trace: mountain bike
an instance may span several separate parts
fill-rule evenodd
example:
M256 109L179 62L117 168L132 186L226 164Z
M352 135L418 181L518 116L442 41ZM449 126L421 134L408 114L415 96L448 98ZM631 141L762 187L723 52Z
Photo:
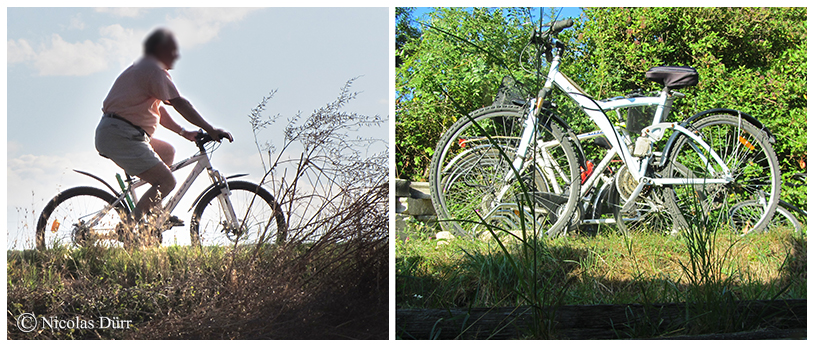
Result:
M175 163L169 168L173 172L195 164L191 172L173 196L169 198L159 213L154 213L155 218L147 228L133 221L134 202L138 201L135 189L148 183L128 176L124 182L117 173L120 190L116 190L104 180L90 173L74 170L104 184L112 193L95 187L84 186L67 189L50 200L41 213L36 227L36 246L40 250L56 246L77 247L93 244L122 245L161 243L161 232L182 225L177 219L169 216L200 174L206 169L212 184L199 194L189 209L193 211L190 223L190 238L193 246L262 242L283 242L286 237L286 222L280 206L269 192L257 184L233 179L248 175L241 174L225 177L211 166L210 157L219 146L209 135L200 130L195 142L199 152L188 158Z
M431 197L442 227L460 236L478 236L493 228L505 230L529 229L550 237L561 235L567 226L581 223L577 205L593 191L597 182L617 155L622 162L614 177L614 189L604 190L616 223L622 232L642 230L673 232L688 228L688 218L718 214L743 201L757 200L760 208L754 210L755 223L744 232L756 232L764 229L775 212L779 199L780 167L771 145L775 138L757 119L745 113L729 109L715 109L701 112L682 122L665 122L674 100L685 96L676 90L696 85L698 73L690 67L654 67L646 73L647 79L661 84L664 88L651 95L628 95L597 101L559 70L566 46L555 38L558 33L574 24L571 19L550 23L547 30L535 30L528 44L537 47L536 59L540 60L544 53L549 64L544 86L535 97L524 100L513 100L513 105L499 105L479 109L460 119L442 135L433 155L430 168ZM565 93L599 128L596 135L607 138L610 148L597 166L588 165L578 137L558 114L556 104L550 100L554 86ZM622 110L639 114L638 126L616 127L605 112L613 111L622 114Z

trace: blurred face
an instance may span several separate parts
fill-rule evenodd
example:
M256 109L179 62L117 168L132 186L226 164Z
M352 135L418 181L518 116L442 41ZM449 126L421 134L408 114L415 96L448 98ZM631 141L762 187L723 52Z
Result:
M170 38L170 40L157 48L155 56L160 61L166 66L168 70L173 68L175 62L179 57L178 48L176 42L174 38Z

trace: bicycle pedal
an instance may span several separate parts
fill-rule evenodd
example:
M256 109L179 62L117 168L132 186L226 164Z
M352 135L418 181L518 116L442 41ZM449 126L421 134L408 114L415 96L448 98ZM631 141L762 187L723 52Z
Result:
M185 222L176 216L172 216L168 219L167 223L169 226L169 228L183 226L185 225Z

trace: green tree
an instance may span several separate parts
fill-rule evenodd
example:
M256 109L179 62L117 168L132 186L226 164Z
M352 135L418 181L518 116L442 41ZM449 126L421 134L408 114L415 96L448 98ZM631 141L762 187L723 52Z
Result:
M457 119L462 112L469 112L490 104L502 77L514 73L516 80L529 82L533 76L522 73L518 65L518 58L531 30L528 9L438 8L429 14L429 19L423 26L420 39L408 40L396 54L403 62L396 70L396 156L398 176L415 180L426 180L426 172L436 144L443 131Z
M675 104L673 120L683 119L697 112L713 108L731 108L752 114L771 130L777 138L774 148L781 163L781 170L788 175L805 167L807 137L806 133L807 51L806 8L584 8L584 16L574 30L565 33L573 50L566 60L564 71L596 98L620 95L639 87L647 90L658 89L657 85L644 79L644 72L651 67L662 65L687 65L697 69L700 76L699 85L682 90L688 97ZM784 188L781 198L805 207L805 187L797 190Z
M396 25L395 49L399 54L396 55L396 68L401 65L403 60L402 55L402 48L408 41L416 39L421 36L421 31L418 27L414 26L413 13L415 9L411 7L398 7L395 9Z

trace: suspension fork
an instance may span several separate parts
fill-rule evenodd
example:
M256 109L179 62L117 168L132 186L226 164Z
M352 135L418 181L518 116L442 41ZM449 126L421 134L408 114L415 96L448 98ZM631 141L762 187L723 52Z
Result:
M513 170L507 172L503 182L509 182L514 176L514 171L520 172L522 168L523 163L526 159L529 147L536 131L537 121L537 117L534 116L536 100L532 99L527 103L529 108L526 113L528 115L524 123L524 128L516 151L514 160L512 164Z
M523 133L522 133L518 147L515 153L515 157L512 164L512 169L507 171L503 179L504 186L500 190L496 197L495 201L502 201L503 197L510 187L510 183L514 178L515 172L521 172L528 153L528 150L536 132L537 120L535 109L536 103L536 99L530 99L528 103L527 117L524 123Z
M230 198L231 194L228 184L224 176L218 171L211 168L208 173L215 187L219 189L221 193L217 195L219 205L224 216L226 217L228 225L224 226L229 230L237 230L241 226L233 206Z

